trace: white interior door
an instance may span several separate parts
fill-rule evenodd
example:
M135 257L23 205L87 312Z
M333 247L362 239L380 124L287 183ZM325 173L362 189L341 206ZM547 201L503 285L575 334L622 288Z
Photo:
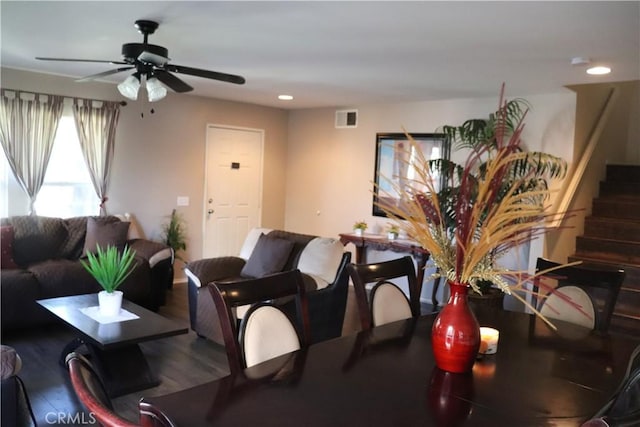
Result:
M264 131L258 130L209 125L207 129L206 172L204 207L204 229L203 258L220 256L237 255L248 232L251 228L260 226L262 185L262 160Z

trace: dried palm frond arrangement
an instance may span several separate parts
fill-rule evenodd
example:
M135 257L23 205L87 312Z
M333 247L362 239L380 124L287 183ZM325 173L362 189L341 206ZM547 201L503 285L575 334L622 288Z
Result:
M552 222L564 216L566 212L551 212L548 204L552 190L547 186L547 179L563 178L566 171L566 163L560 158L543 153L524 152L521 147L521 139L526 109L512 121L507 120L511 104L504 101L504 85L498 110L492 117L492 130L466 147L470 153L463 166L450 162L444 168L441 160L435 161L426 159L409 133L410 166L415 172L414 178L404 187L394 186L401 199L397 205L379 204L380 208L403 230L429 252L438 272L435 276L444 277L449 281L468 285L479 293L478 283L490 281L505 293L515 297L549 323L518 291L531 292L523 285L534 277L522 271L511 271L499 266L498 261L505 253L550 231ZM439 189L437 183L445 183Z

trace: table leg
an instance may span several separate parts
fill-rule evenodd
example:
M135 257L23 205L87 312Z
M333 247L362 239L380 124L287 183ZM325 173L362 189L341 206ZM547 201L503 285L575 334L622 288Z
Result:
M356 254L356 264L365 264L366 262L366 251L364 245L360 245L356 244L355 247L356 251L355 256Z
M139 346L135 344L108 350L101 349L94 345L79 338L75 338L65 346L60 357L60 364L65 367L66 356L71 352L76 351L78 347L85 345L89 354L87 355L102 381L109 396L113 398L137 391L157 386L161 383L152 373L146 359Z
M90 353L90 355L110 397L116 397L137 391L157 386L161 383L152 373L146 359L139 346L135 344L108 350L101 349L89 343L86 343Z
M420 254L414 254L417 264L417 273L418 291L418 295L420 295L422 289L424 277L424 271L430 255ZM432 290L432 304L434 308L438 306L437 293L440 284L441 278L436 278L434 282Z
M434 280L434 283L432 291L432 302L435 308L436 307L438 306L437 293L442 277L439 277Z
M84 345L84 341L80 338L75 338L66 345L61 353L59 360L60 365L66 368L66 358L69 353L73 352L79 347L83 345Z

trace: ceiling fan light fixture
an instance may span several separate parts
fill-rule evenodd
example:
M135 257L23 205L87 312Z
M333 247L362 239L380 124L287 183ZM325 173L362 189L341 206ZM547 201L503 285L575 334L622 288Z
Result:
M156 77L149 77L146 82L146 86L148 97L149 102L154 102L163 99L167 94L167 90L162 84Z
M138 73L134 73L117 86L120 93L125 97L132 100L137 100L138 93L140 86L140 81Z

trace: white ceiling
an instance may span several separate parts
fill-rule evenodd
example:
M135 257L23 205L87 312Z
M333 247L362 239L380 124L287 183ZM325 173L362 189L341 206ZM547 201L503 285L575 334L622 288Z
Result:
M78 77L106 71L114 66L105 64L36 61L35 56L119 60L122 43L143 41L133 24L136 19L158 20L160 27L148 42L166 47L173 64L243 75L248 82L241 86L194 77L179 76L195 88L193 94L284 108L345 107L366 104L496 96L502 82L506 82L508 93L522 95L562 91L563 85L640 79L640 1L629 2L398 2L305 2L144 1L140 2L91 1L71 2L0 1L1 26L1 66ZM584 66L571 66L569 60L577 55L608 64L614 71L608 76L587 76ZM294 101L278 101L277 94L293 94ZM112 75L107 81L121 82L128 73Z

